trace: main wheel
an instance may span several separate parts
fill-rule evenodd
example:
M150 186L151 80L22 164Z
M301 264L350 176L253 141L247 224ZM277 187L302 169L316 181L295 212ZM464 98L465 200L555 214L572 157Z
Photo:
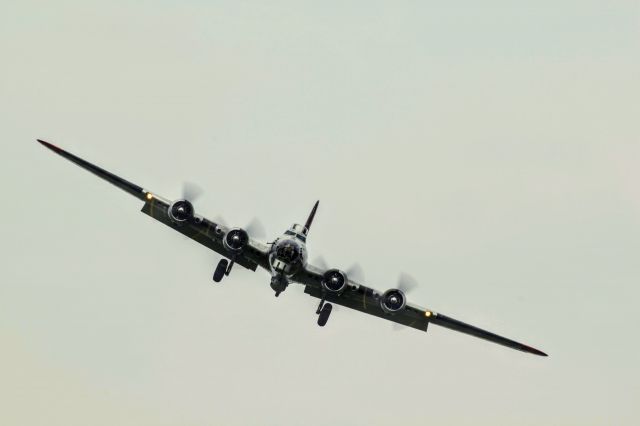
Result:
M320 312L318 317L317 324L322 327L325 326L329 318L330 314L332 310L332 305L329 303L325 303L321 311Z
M220 282L224 276L226 272L228 265L228 260L226 259L221 259L218 264L214 272L213 277L213 281L216 282Z

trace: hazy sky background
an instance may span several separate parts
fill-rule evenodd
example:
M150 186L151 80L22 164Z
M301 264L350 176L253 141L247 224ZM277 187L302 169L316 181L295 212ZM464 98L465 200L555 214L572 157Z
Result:
M638 304L640 297L640 102L639 5L637 1L286 2L50 2L0 2L0 175L4 198L0 224L0 423L4 425L328 425L423 425L634 425L640 423ZM336 309L325 329L316 326L316 302L295 285L274 299L267 273L234 269L231 278L216 286L210 278L218 256L138 212L142 203L40 147L34 139L42 137L166 197L178 197L183 180L196 181L208 190L195 207L204 215L241 226L258 215L272 237L305 218L315 199L322 200L309 240L311 259L321 254L335 267L361 263L369 286L382 290L394 286L401 271L415 276L421 286L409 296L413 302L535 346L551 355L538 358L434 326L425 334L410 330L395 333L387 322L347 309Z

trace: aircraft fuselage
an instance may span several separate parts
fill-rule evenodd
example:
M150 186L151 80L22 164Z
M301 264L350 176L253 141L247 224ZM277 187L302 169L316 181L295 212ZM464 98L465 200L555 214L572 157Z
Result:
M269 255L269 262L272 276L271 285L272 289L278 294L286 289L289 283L290 277L294 275L306 266L307 260L306 237L307 229L297 224L295 224L285 232L282 237L273 242Z

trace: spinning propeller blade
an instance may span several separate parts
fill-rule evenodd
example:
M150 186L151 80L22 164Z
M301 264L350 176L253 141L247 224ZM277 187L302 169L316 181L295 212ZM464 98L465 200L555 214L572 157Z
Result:
M398 282L397 288L402 291L406 294L411 292L415 288L418 286L417 281L410 275L405 273L401 273Z
M323 256L319 256L317 257L316 257L313 263L314 264L319 268L323 270L325 270L329 269L328 263L326 261Z
M364 282L364 276L363 271L361 267L358 263L355 263L345 270L346 275L349 279L350 280L354 281L360 284Z
M409 293L418 286L417 281L410 275L405 273L401 273L398 280L397 288L407 295ZM391 328L395 331L401 331L409 328L399 323L393 323Z
M260 220L254 217L245 228L244 228L250 236L252 238L264 240L266 237L266 232L264 226Z
M192 182L183 182L182 193L182 197L187 200L193 203L197 199L201 197L204 191L200 186Z

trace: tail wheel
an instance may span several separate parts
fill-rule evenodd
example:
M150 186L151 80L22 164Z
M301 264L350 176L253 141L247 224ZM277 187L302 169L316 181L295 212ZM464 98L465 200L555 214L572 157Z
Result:
M325 326L328 320L332 310L332 305L329 303L325 303L320 312L318 317L317 324L321 327Z
M224 277L228 267L228 260L226 259L221 259L218 264L214 272L213 277L213 281L217 283L221 281L223 277Z

